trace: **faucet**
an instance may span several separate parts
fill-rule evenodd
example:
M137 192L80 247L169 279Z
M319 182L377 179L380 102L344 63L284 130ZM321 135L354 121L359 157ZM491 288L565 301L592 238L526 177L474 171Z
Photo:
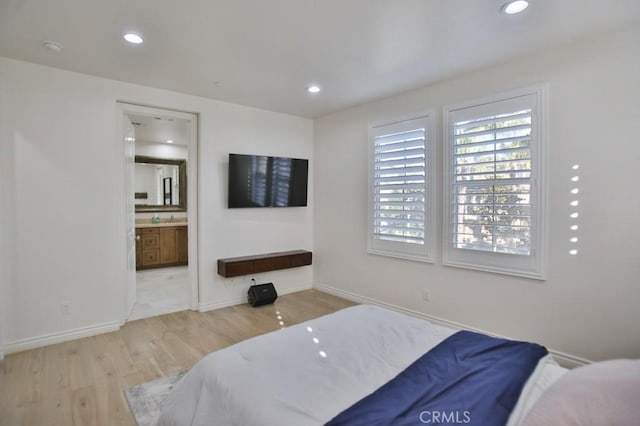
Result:
M167 222L172 223L174 222L174 217L175 216L171 215L169 221Z

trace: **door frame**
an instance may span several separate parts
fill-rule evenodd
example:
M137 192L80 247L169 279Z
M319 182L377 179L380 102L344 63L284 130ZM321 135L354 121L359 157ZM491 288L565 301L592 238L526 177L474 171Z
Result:
M198 261L199 257L198 228L198 168L199 164L198 149L199 114L172 109L147 106L124 101L117 101L119 129L118 136L120 140L123 127L123 119L126 114L145 115L157 117L177 118L187 120L189 124L189 134L187 154L187 202L188 244L189 297L189 309L194 310L199 310L199 272ZM126 310L128 303L127 280L124 279L123 323L127 321L129 314ZM123 231L126 236L127 220L126 207L123 211ZM126 163L125 148L123 144L122 153L122 162ZM123 188L123 199L126 200L127 194L126 184Z

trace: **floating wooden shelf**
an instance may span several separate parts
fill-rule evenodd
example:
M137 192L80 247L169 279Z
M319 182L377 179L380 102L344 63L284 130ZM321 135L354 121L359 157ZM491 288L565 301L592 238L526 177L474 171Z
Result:
M233 277L284 269L310 265L312 264L312 252L303 250L297 250L293 251L281 252L221 259L218 259L217 263L218 267L218 274L227 277Z

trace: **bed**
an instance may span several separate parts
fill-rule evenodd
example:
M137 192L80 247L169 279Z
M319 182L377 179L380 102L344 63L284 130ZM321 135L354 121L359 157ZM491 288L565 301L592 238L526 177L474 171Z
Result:
M352 409L367 396L373 394L441 345L458 337L459 331L377 306L357 305L320 318L247 340L207 355L192 368L175 387L165 403L159 421L159 425L321 425ZM548 387L566 372L548 354L538 358L518 391L519 397L508 414L507 425L518 425L533 404ZM434 423L431 410L411 413L413 424ZM458 413L453 423L472 423L474 415L473 411ZM491 389L484 390L491 396Z

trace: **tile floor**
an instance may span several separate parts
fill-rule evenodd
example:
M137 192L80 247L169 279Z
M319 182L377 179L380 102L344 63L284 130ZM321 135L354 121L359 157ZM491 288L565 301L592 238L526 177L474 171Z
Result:
M189 305L189 274L187 265L177 267L161 268L138 271L136 274L137 301L129 320L130 321L188 309Z

